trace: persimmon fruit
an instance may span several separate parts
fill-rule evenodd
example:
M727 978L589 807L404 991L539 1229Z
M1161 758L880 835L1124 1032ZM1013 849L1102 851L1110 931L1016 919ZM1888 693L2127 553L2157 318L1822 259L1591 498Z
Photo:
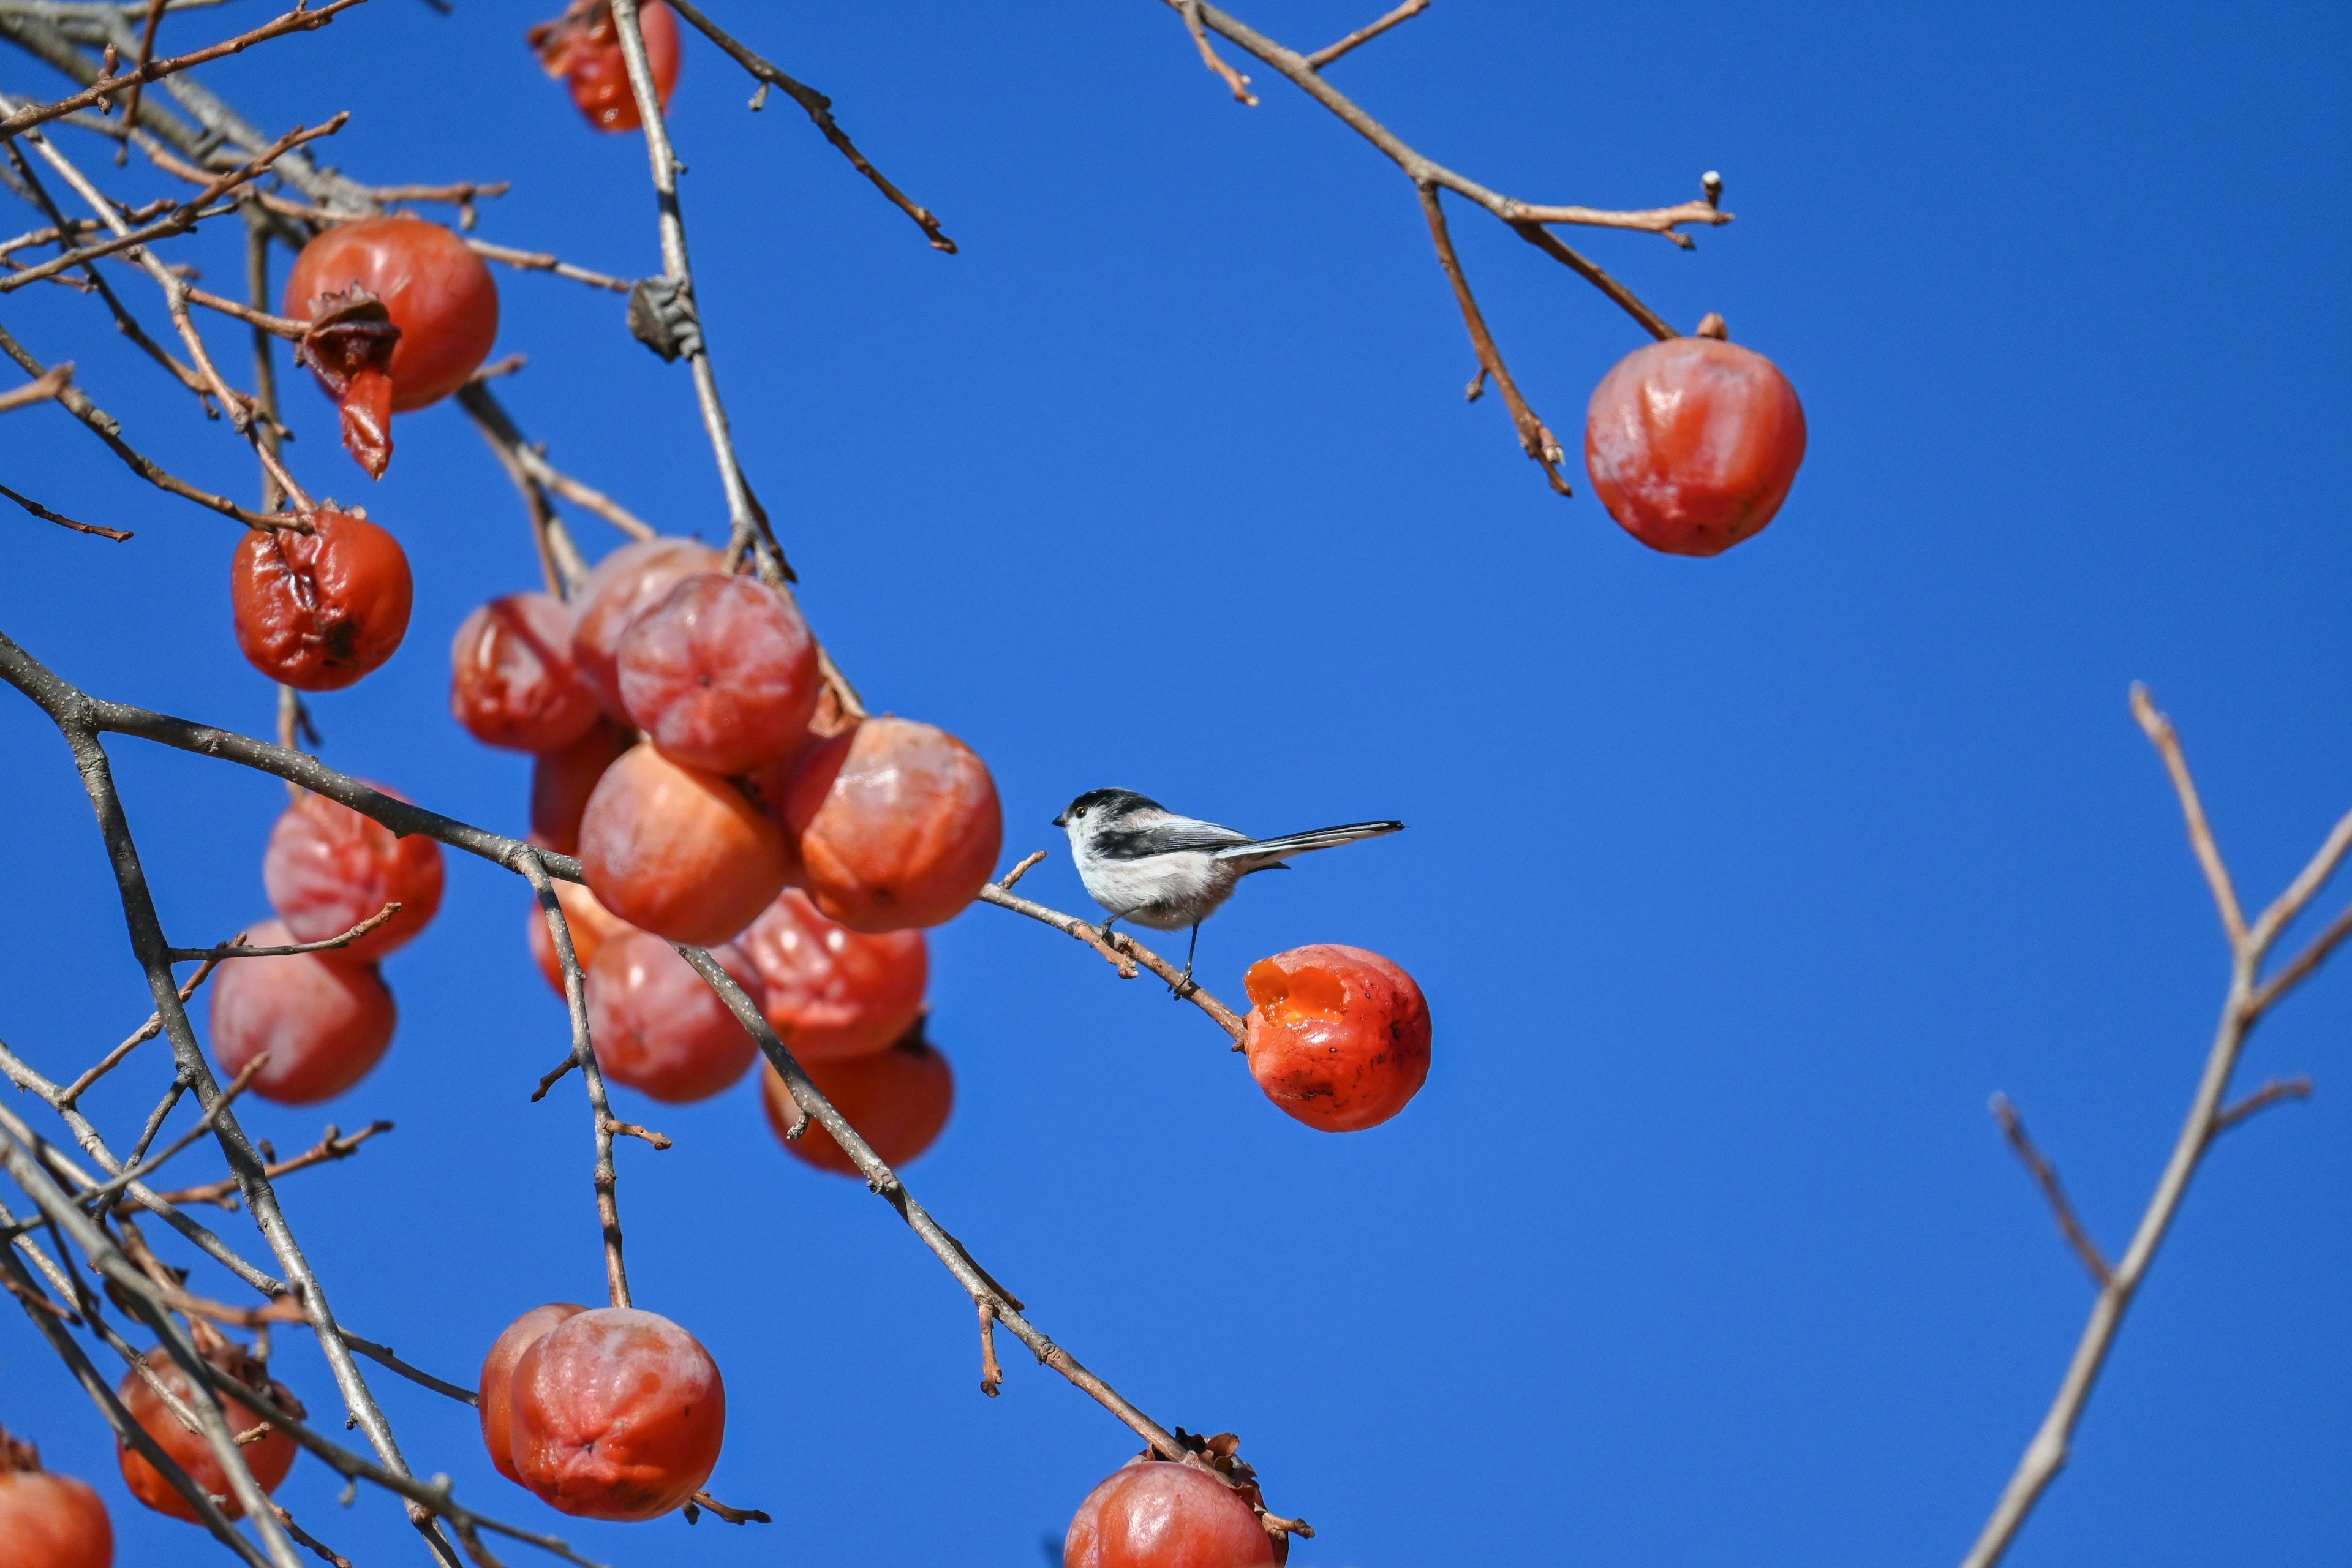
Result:
M887 1165L898 1166L921 1155L935 1142L950 1117L953 1102L953 1077L944 1056L916 1031L882 1052L845 1059L802 1063L812 1081ZM771 1126L789 1154L820 1169L855 1177L862 1174L842 1145L813 1118L798 1141L784 1136L798 1116L784 1079L770 1066L763 1077L763 1107Z
M600 718L579 740L567 746L536 754L533 763L530 814L532 841L567 856L577 854L580 826L588 800L605 772L633 743L627 731Z
M561 750L581 740L603 715L596 691L574 668L572 654L572 615L565 603L546 593L526 592L493 599L469 614L452 640L451 713L475 738L493 746L537 753Z
M7 1554L0 1559L16 1568L111 1568L114 1556L110 1518L99 1494L81 1479L44 1471L33 1445L14 1440L0 1432L0 1539Z
M1334 943L1297 948L1257 962L1244 977L1253 1007L1245 1020L1244 1047L1252 1074L1270 1100L1294 1119L1325 1131L1346 1131L1369 1128L1392 1118L1422 1089L1430 1063L1431 1021L1425 1000L1411 975L1389 960L1361 949Z
M565 917L578 963L584 973L593 966L603 947L611 941L635 929L606 910L590 889L579 884L558 879L551 883ZM537 967L559 996L566 994L561 963L542 910L534 897L529 908L528 944Z
M615 671L619 643L639 616L661 601L681 579L692 574L722 571L725 558L718 552L691 540L667 536L632 542L608 554L591 573L574 600L573 660L577 669L597 692L608 716L621 724L628 721Z
M1240 1492L1210 1471L1181 1462L1146 1460L1125 1465L1096 1487L1080 1505L1065 1536L1064 1568L1246 1568L1284 1563L1287 1540L1270 1535Z
M458 391L484 362L495 342L500 315L497 289L487 265L452 230L413 215L401 213L337 225L306 245L289 273L283 313L294 320L310 321L321 296L346 295L355 284L380 301L399 335L389 362L392 413L419 409Z
M738 941L765 984L765 1015L793 1056L804 1064L845 1059L886 1049L912 1027L921 1014L928 974L927 941L919 930L870 934L850 931L820 914L803 891L788 888L758 917Z
M527 1345L513 1367L510 1399L510 1452L518 1479L562 1513L626 1522L652 1519L685 1505L709 1478L723 1444L726 1399L719 1367L696 1338L665 1317L634 1309L602 1308L569 1316Z
M822 692L816 642L793 602L754 577L698 572L678 580L663 598L637 616L618 644L615 676L626 716L667 756L682 764L724 774L742 774L783 757L803 745Z
M278 817L265 854L262 875L272 903L297 943L331 940L381 911L388 901L403 906L389 921L333 954L341 962L375 962L416 936L436 914L443 895L445 872L439 843L419 833L401 837L383 826L325 796L305 792ZM398 792L376 784L379 792L405 801Z
M244 1516L244 1507L229 1488L226 1475L203 1434L189 1431L152 1387L135 1371L126 1373L116 1393L131 1416L200 1489L221 1500L221 1510L231 1521ZM135 1497L153 1511L196 1524L202 1517L145 1458L118 1437L118 1458L123 1479ZM237 1449L263 1493L272 1493L285 1480L299 1450L294 1438L274 1426ZM150 1351L148 1363L159 1381L185 1404L194 1398L188 1374L166 1352ZM242 1349L224 1341L205 1355L212 1364L241 1382L251 1384L260 1375ZM242 1401L214 1390L231 1432L239 1436L263 1423L260 1415ZM299 1404L282 1384L268 1383L268 1395L283 1409L299 1410Z
M561 19L533 27L528 36L550 76L565 79L575 104L596 130L617 132L639 129L643 121L628 76L625 58L608 0L576 0ZM638 8L640 27L657 98L666 110L681 68L680 36L675 13L659 0L646 0Z
M232 1078L265 1051L269 1058L251 1081L251 1092L274 1102L304 1106L331 1099L359 1083L384 1055L395 1030L398 1016L394 997L373 964L329 952L227 960L213 983L209 1007L211 1043L220 1072ZM292 945L299 941L281 921L268 921L251 928L247 942L254 946Z
M573 1303L549 1303L525 1312L500 1333L485 1358L478 1385L478 1410L486 1449L499 1473L521 1485L521 1478L515 1467L511 1448L512 1389L515 1368L526 1350L554 1327L590 1310Z
M605 943L584 978L591 1036L604 1077L666 1103L687 1103L712 1097L740 1080L760 1052L756 1042L704 979L666 941L648 932L632 930ZM713 955L757 1005L764 989L756 970L743 953L730 945L713 950Z
M579 854L590 889L609 911L634 925L675 942L707 946L728 940L749 925L783 888L791 866L782 829L728 778L675 764L649 744L639 744L610 766L591 795L579 829Z
M1703 335L1650 343L1628 355L1604 376L1591 399L1585 439L1586 464L1600 500L1613 519L1643 543L1664 552L1697 556L1717 554L1764 529L1785 501L1806 450L1806 426L1801 405L1787 377L1767 358L1736 343Z
M233 620L237 644L250 663L266 676L304 691L325 691L349 687L386 662L402 644L413 607L414 584L405 553L391 533L358 514L324 509L303 514L310 533L283 528L249 530L234 552L231 584Z
M873 933L941 924L971 903L992 875L1002 846L1003 824L997 792L986 764L961 741L929 724L887 717L866 719L809 751L784 791L783 817L803 861L803 883L819 911L853 931Z

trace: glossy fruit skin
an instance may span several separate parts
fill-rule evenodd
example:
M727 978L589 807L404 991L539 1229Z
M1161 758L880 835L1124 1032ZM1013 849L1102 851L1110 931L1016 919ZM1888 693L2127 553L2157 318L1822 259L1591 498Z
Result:
M586 887L556 879L551 884L566 919L576 958L584 974L593 964L604 944L635 929L607 911ZM529 908L528 942L536 965L560 997L565 994L562 967L543 913L534 898Z
M543 1500L568 1515L617 1521L644 1521L680 1508L706 1482L719 1455L724 1436L725 1393L719 1368L695 1337L663 1317L634 1309L603 1308L571 1316L529 1345L515 1366L511 1392L511 1454L520 1480Z
M562 749L540 753L534 758L531 795L531 841L562 854L577 855L581 822L591 795L605 772L633 743L625 731L601 718L580 740Z
M270 1058L252 1080L251 1092L275 1103L306 1105L329 1100L359 1083L383 1058L394 1034L398 1016L394 997L373 965L325 953L237 959L225 963L212 984L209 1033L215 1062L223 1078L231 1079L262 1051ZM289 945L298 941L280 921L268 921L251 929L247 942L258 946Z
M804 887L820 912L856 931L877 932L939 925L966 908L991 877L1003 844L1002 813L992 777L978 755L953 736L927 724L892 718L871 718L813 748L786 788L783 812L787 828L797 838Z
M765 983L765 1015L793 1056L804 1064L839 1060L883 1050L903 1037L921 1015L928 973L927 941L919 931L871 934L852 931L820 914L801 890L787 888L737 941Z
M1246 1019L1244 1047L1253 1076L1274 1104L1297 1120L1324 1131L1349 1131L1374 1126L1393 1117L1422 1089L1430 1065L1431 1021L1425 1000L1409 973L1380 955L1349 945L1320 944L1294 949L1253 964L1244 982L1254 1005Z
M1587 466L1598 497L1614 520L1641 542L1661 552L1693 556L1713 556L1757 533L1773 519L1790 489L1806 449L1806 423L1796 392L1777 366L1751 350L1719 339L1693 337L1667 340L1638 349L1608 372L1590 400L1585 446Z
M739 776L801 749L822 693L816 643L796 606L757 578L703 572L681 578L665 597L636 618L617 646L616 670L620 698L631 721L673 761L707 771Z
M201 1489L223 1500L221 1510L231 1521L243 1517L243 1507L229 1489L227 1479L203 1435L188 1431L137 1372L130 1372L118 1386L117 1394L130 1415ZM118 1458L123 1479L135 1497L152 1510L193 1523L202 1522L196 1511L145 1458L118 1438ZM299 1450L294 1438L275 1427L256 1441L241 1446L240 1452L260 1489L270 1494L283 1482ZM192 1395L186 1373L165 1352L150 1351L149 1364L163 1384L185 1403ZM225 1394L219 1401L231 1432L240 1434L261 1423L261 1416L243 1402ZM242 1362L240 1353L232 1349L212 1356L214 1364L228 1372ZM271 1398L289 1410L296 1403L283 1384L270 1383Z
M308 535L283 529L250 529L234 552L230 594L236 640L250 663L264 674L302 691L346 689L390 659L405 636L413 604L413 580L404 552L392 534L362 517L325 509L307 515L313 531Z
M944 1056L916 1033L883 1052L846 1059L803 1064L810 1078L884 1163L895 1168L921 1156L937 1139L950 1117L953 1103L953 1077ZM794 1114L788 1088L772 1066L763 1074L763 1107L771 1126L788 1153L819 1169L856 1177L862 1174L841 1145L813 1119L798 1141L784 1138Z
M782 889L790 868L783 831L731 782L720 776L682 767L642 743L615 762L598 783L581 822L579 855L590 887L609 911L634 925L676 942L706 946L727 941L744 929Z
M1213 1475L1188 1464L1150 1460L1127 1465L1101 1482L1080 1505L1065 1537L1064 1568L1245 1568L1282 1563L1286 1553L1240 1494Z
M283 313L298 321L310 321L319 296L346 291L355 282L382 300L401 334L392 355L393 412L420 409L458 390L487 358L496 340L499 315L497 289L487 265L451 230L408 214L397 214L340 225L309 242L288 276Z
M15 1568L111 1568L114 1553L110 1520L98 1492L78 1479L37 1470L0 1470L0 1561Z
M572 659L572 616L567 605L548 594L531 592L507 595L478 607L461 624L451 647L452 679L450 704L453 716L477 739L493 746L537 753L561 750L579 741L603 716L595 689L575 671Z
M525 1312L500 1333L484 1360L478 1385L478 1413L485 1447L498 1472L510 1480L522 1484L511 1453L512 1386L515 1368L525 1352L554 1327L590 1310L574 1303L549 1303Z
M594 7L602 16L586 26L551 34L541 47L543 62L551 75L566 76L573 100L592 125L601 131L618 132L637 130L642 123L617 32L607 7ZM673 12L659 0L646 0L639 8L640 27L658 101L667 109L681 68L679 26Z
M721 571L725 560L719 552L686 538L663 537L624 544L597 564L574 599L573 661L576 668L597 692L608 717L619 723L629 723L618 684L616 664L619 643L639 615L660 602L681 579L692 574Z
M665 1103L691 1103L719 1093L740 1079L759 1054L759 1046L702 977L665 941L646 931L628 931L605 944L585 979L592 1042L604 1077ZM715 949L712 954L757 1004L764 990L755 968L731 945Z
M262 874L270 900L297 943L330 940L379 912L388 901L403 906L386 923L335 952L342 962L376 962L418 935L436 912L443 896L445 873L439 843L420 834L398 837L388 828L322 795L304 793L279 816L266 851ZM396 791L373 784L379 792L405 801Z

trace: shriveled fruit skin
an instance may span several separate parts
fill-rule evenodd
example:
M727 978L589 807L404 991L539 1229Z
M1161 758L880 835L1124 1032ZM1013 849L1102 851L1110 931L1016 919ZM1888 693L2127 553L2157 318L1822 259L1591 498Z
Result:
M615 27L607 11L594 25L569 31L541 45L542 59L551 74L566 77L574 103L596 130L615 132L637 130L642 122ZM681 68L679 37L675 13L659 0L646 0L639 8L640 26L658 101L667 109Z
M436 913L443 895L445 873L439 843L418 833L400 837L385 826L327 797L305 792L282 814L274 828L265 855L263 875L270 900L297 943L331 940L381 911L388 901L403 906L386 923L337 952L342 961L377 961L417 936ZM372 787L403 801L407 797L379 784Z
M307 1105L331 1099L360 1082L384 1056L398 1022L394 999L372 963L341 959L332 952L238 959L226 963L213 984L209 1006L212 1049L223 1077L233 1078L263 1051L270 1058L252 1081L251 1092L276 1103ZM269 921L254 927L247 937L250 946L290 945L298 941L280 921Z
M802 1063L811 1079L886 1164L896 1167L920 1156L934 1143L949 1119L953 1105L953 1077L944 1056L918 1034L879 1053L835 1061ZM813 1119L797 1142L784 1137L794 1115L789 1090L772 1066L763 1073L763 1106L772 1128L789 1153L820 1169L853 1176L862 1174L841 1145Z
M1244 1047L1253 1076L1275 1105L1302 1122L1326 1131L1347 1131L1375 1126L1395 1115L1422 1089L1430 1063L1431 1021L1425 1000L1411 975L1387 959L1361 949L1338 944L1318 944L1291 950L1253 964L1244 982L1254 1005L1245 1021Z
M521 1485L511 1450L512 1387L516 1366L525 1352L549 1331L590 1309L574 1303L551 1303L532 1309L514 1321L494 1342L484 1361L478 1385L478 1407L485 1447L499 1474Z
M759 1053L756 1042L701 976L665 940L646 931L627 931L605 945L585 978L592 1039L604 1077L666 1103L687 1103L712 1097L740 1080ZM756 970L740 952L730 945L713 950L713 955L757 1005L764 990Z
M687 538L661 537L633 542L615 550L594 568L574 599L573 658L575 668L597 692L607 716L620 723L629 722L618 686L616 664L619 643L638 616L662 600L681 578L693 574L721 571L725 560L719 552Z
M1282 1563L1286 1554L1237 1491L1207 1471L1179 1462L1150 1461L1128 1464L1100 1483L1081 1504L1065 1537L1064 1568L1248 1568Z
M747 773L803 747L822 691L816 644L797 607L757 578L699 572L680 579L662 599L637 616L618 645L616 664L618 689L630 721L671 759L688 766L730 775Z
M323 509L307 515L313 531L307 535L286 529L249 529L234 552L231 584L233 622L239 647L257 670L302 691L345 689L389 660L404 637L413 605L413 580L404 552L392 534L364 518Z
M652 1519L683 1506L708 1479L724 1443L725 1394L719 1370L700 1343L677 1324L658 1315L632 1309L604 1308L580 1313L549 1330L524 1351L514 1370L511 1397L511 1454L520 1482L560 1512L620 1521Z
M558 879L551 883L566 919L577 960L583 972L591 968L605 942L635 929L609 913L585 886ZM564 994L563 978L559 958L543 912L534 898L529 909L528 942L536 965L560 997Z
M38 1470L0 1472L0 1561L15 1568L111 1568L114 1557L111 1521L97 1491L79 1479Z
M572 658L572 616L567 605L546 593L530 592L496 598L469 614L452 640L451 713L475 738L493 746L537 753L559 750L578 742L603 717L595 689L575 671Z
M243 1506L230 1490L226 1476L202 1434L189 1432L136 1371L126 1373L116 1393L131 1416L206 1493L224 1500L221 1511L231 1520L243 1517ZM137 1499L152 1510L195 1524L201 1517L148 1460L118 1437L118 1459L124 1480ZM288 1475L299 1448L294 1438L276 1427L238 1450L263 1492L273 1493ZM185 1404L193 1396L187 1374L166 1352L151 1351L147 1361L160 1381ZM262 1417L243 1401L223 1394L219 1402L232 1433L241 1434L260 1424ZM234 1375L244 1363L242 1352L231 1347L207 1359ZM290 1411L297 1403L282 1384L269 1383L271 1399Z
M611 764L633 744L625 731L602 719L572 745L534 756L531 797L532 840L566 856L577 854L581 819L595 786Z
M856 931L877 932L939 925L966 908L990 878L1002 847L1003 816L992 778L978 755L954 737L930 725L892 718L869 719L813 748L785 789L785 824L797 838L804 887L820 912Z
M905 1035L921 1015L928 973L927 941L919 931L870 934L853 931L821 915L802 891L787 888L738 940L766 984L765 1015L793 1056L804 1064L837 1060L884 1050Z
M382 300L401 334L392 355L393 411L419 409L457 391L487 358L497 335L499 310L496 287L487 265L447 228L411 215L396 214L336 226L305 246L288 277L284 310L292 319L309 321L320 295L344 292L355 282Z
M640 744L614 763L595 787L581 824L579 855L590 887L608 910L630 923L676 942L706 946L726 941L745 928L782 889L790 866L782 831L729 779L674 764L650 745Z
M1807 437L1803 412L1792 385L1772 362L1738 343L1695 336L1655 342L1630 353L1605 375L1590 400L1585 446L1588 472L1607 511L1635 538L1660 552L1696 556L1717 554L1764 529L1784 502L1804 456Z

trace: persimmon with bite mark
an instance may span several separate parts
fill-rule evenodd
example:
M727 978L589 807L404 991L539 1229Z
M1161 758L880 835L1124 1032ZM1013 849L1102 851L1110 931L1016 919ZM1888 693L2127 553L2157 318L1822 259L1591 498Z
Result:
M1240 1492L1207 1470L1182 1462L1144 1460L1127 1464L1099 1484L1081 1503L1065 1536L1064 1568L1247 1568L1284 1563L1287 1539L1271 1536Z
M819 911L852 930L871 933L939 925L957 914L975 898L992 872L1002 846L1003 824L997 792L986 765L966 744L931 725L887 717L867 719L812 748L786 787L782 815L802 856L803 884Z
M234 552L231 584L233 622L238 645L249 662L263 674L303 691L323 691L347 688L388 661L404 638L413 606L414 583L404 552L392 534L358 514L322 509L302 515L311 531L308 535L289 529L250 529Z
M744 929L782 889L791 866L782 830L729 779L673 763L649 744L639 744L614 763L595 787L580 825L579 854L589 886L608 910L632 924L676 942L706 946L727 940Z
M453 716L477 739L493 746L538 753L561 750L581 740L603 717L595 689L575 671L572 657L572 614L563 602L545 593L525 592L491 600L469 614L452 640L450 707Z
M839 1060L802 1063L810 1079L885 1163L896 1167L920 1156L936 1142L953 1109L953 1077L944 1056L917 1030L883 1052ZM771 1065L763 1074L763 1107L771 1126L788 1153L816 1168L851 1176L862 1175L846 1151L813 1118L798 1141L785 1137L797 1111L784 1081Z
M606 1078L666 1103L686 1103L709 1098L739 1081L759 1053L758 1045L714 991L668 942L645 931L624 931L604 946L584 981L590 1027L600 1068ZM758 1005L765 989L750 960L732 944L712 950L714 957Z
M660 602L679 581L691 574L723 571L724 557L718 552L687 538L659 537L633 542L612 552L592 572L574 599L573 661L578 671L596 690L608 716L620 724L629 722L617 681L616 663L619 643L640 615Z
M1796 392L1777 366L1759 353L1712 336L1655 342L1629 354L1604 376L1591 399L1585 441L1587 467L1600 500L1613 519L1641 542L1660 552L1702 557L1719 553L1760 531L1773 519L1790 489L1806 449L1806 425Z
M765 1015L794 1057L805 1064L843 1059L884 1050L905 1035L921 1015L928 973L927 939L916 930L877 934L856 932L827 919L796 889L786 889L738 940L765 984Z
M417 935L436 913L443 895L445 872L439 843L421 834L397 837L389 828L323 795L303 792L278 819L265 854L262 876L272 903L297 943L331 940L381 911L388 901L403 906L388 921L335 953L341 962L376 962ZM404 802L401 794L377 784L370 786Z
M128 1414L200 1489L221 1500L221 1511L232 1521L244 1516L244 1507L232 1491L226 1473L203 1434L189 1431L152 1388L134 1371L127 1373L116 1391ZM144 1457L118 1437L118 1459L124 1481L136 1498L153 1511L193 1523L202 1522L200 1514ZM239 1445L238 1451L263 1493L274 1492L289 1472L299 1448L293 1437L274 1426L254 1441ZM261 1374L240 1348L224 1340L205 1352L207 1361L236 1380L257 1387ZM166 1352L150 1351L147 1362L159 1381L184 1404L194 1398L187 1373ZM240 1435L263 1423L259 1414L241 1400L215 1392L231 1433ZM299 1414L299 1404L283 1384L271 1381L265 1387L269 1398L291 1414Z
M97 1491L80 1479L44 1471L33 1444L15 1440L0 1431L0 1540L11 1553L4 1560L15 1568L111 1568L114 1557L110 1519Z
M632 1309L603 1308L579 1313L556 1324L525 1348L513 1369L510 1400L510 1454L520 1482L559 1511L575 1516L625 1521L649 1520L685 1505L709 1478L723 1444L726 1400L720 1372L703 1346L681 1327L656 1314Z
M1245 1021L1244 1047L1252 1074L1268 1098L1292 1118L1324 1131L1345 1131L1366 1129L1392 1118L1422 1089L1430 1065L1431 1021L1425 1000L1411 976L1389 960L1364 950L1337 943L1300 947L1258 962L1248 970L1244 984L1254 1005Z
M391 993L373 965L330 952L247 958L226 962L214 982L209 1005L211 1044L221 1074L232 1079L265 1051L269 1058L251 1082L251 1092L274 1102L304 1106L331 1099L360 1082L383 1057L395 1031L398 1012ZM299 941L281 921L268 921L250 930L248 944L257 946L292 945Z
M618 645L615 665L619 694L630 721L674 762L723 774L744 774L802 748L822 692L816 643L796 606L757 578L699 572L680 579L662 599L636 617Z
M498 1471L510 1480L523 1484L511 1452L512 1389L515 1368L525 1352L552 1328L590 1310L573 1303L549 1303L525 1312L500 1333L485 1358L478 1385L478 1412L486 1449Z

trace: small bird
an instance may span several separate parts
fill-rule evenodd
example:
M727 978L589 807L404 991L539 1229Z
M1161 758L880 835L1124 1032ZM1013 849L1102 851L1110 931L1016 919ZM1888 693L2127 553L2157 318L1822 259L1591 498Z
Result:
M1191 927L1192 942L1179 996L1188 992L1200 923L1225 902L1242 876L1278 868L1291 856L1402 831L1406 824L1392 820L1349 824L1259 840L1221 825L1181 816L1133 790L1103 787L1080 795L1053 821L1067 832L1075 862L1088 895L1109 912L1104 932L1119 918L1162 931Z

